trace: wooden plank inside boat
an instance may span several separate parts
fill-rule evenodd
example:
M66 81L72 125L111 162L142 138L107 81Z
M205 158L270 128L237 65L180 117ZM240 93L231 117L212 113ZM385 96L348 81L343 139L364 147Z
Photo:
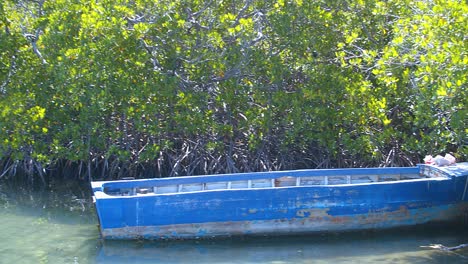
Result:
M286 176L279 178L275 179L275 187L281 187L296 186L296 178L291 176Z

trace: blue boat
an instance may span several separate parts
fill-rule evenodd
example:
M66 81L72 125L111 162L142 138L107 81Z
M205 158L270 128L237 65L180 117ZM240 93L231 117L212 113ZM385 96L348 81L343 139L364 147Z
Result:
M105 239L187 239L250 235L282 235L314 232L341 231L372 229L382 229L436 222L445 222L461 220L468 217L468 163L460 163L455 165L440 167L429 165L419 165L415 167L300 170L165 178L138 180L104 181L92 182L93 196L100 224L101 235Z

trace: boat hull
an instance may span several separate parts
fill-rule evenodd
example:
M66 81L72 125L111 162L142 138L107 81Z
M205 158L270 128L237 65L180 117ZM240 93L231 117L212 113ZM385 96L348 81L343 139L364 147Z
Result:
M467 175L430 178L402 181L326 186L303 186L250 189L222 190L139 196L108 197L101 199L97 196L96 205L100 221L101 235L107 239L184 239L247 235L283 235L316 232L327 232L372 229L383 229L437 222L445 222L459 220L468 214Z
M194 239L237 236L273 235L271 236L285 235L304 234L318 232L334 232L360 230L368 230L385 229L422 224L440 222L449 222L457 219L461 216L459 212L468 212L468 204L461 205L439 206L430 208L410 210L403 206L398 211L383 213L374 213L357 215L341 216L317 216L305 218L282 219L228 222L216 222L192 224L181 224L158 226L128 226L120 228L108 228L102 230L102 236L107 239Z

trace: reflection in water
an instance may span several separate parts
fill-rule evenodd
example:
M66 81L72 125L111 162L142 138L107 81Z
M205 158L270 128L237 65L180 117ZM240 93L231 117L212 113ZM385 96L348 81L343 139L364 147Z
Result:
M92 206L89 188L85 185L78 185L73 182L61 182L48 187L37 186L24 188L9 182L0 182L0 263L93 263L99 246L99 236L96 229L96 217Z
M462 239L468 239L468 232L463 229L444 229L434 230L424 227L402 230L394 230L382 232L369 232L313 235L294 237L254 238L202 241L145 242L138 243L127 241L106 241L99 252L98 263L191 263L195 262L204 263L468 263L468 250L455 253L424 249L419 246L437 243L442 243L450 245L462 243Z
M97 221L91 199L91 193L87 184L79 185L63 182L44 188L34 189L22 188L0 182L0 263L195 263L365 263L468 263L468 248L453 252L446 252L419 247L436 243L452 246L468 242L468 228L461 226L442 227L433 226L374 232L345 233L337 234L317 234L304 236L268 238L264 237L193 241L101 241L98 234Z

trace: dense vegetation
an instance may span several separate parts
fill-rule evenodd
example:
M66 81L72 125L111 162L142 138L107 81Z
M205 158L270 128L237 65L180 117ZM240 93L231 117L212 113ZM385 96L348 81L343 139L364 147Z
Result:
M417 1L401 0L317 1L295 0L262 1L212 0L5 0L0 2L0 178L11 177L19 172L39 176L60 174L66 172L95 178L146 177L306 168L410 165L420 161L424 155L451 152L460 160L467 160L468 5L464 0Z

